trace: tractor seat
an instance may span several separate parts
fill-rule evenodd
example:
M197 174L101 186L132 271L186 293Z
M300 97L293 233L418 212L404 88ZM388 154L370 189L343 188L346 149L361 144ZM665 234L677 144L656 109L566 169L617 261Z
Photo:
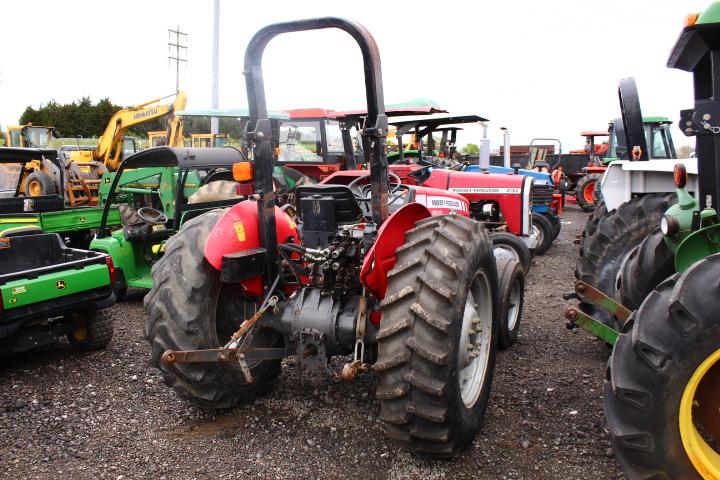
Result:
M339 225L356 223L363 218L363 214L359 204L354 194L347 185L323 184L305 185L297 186L295 190L295 208L301 221L304 221L303 216L303 209L302 205L307 202L312 198L322 199L326 202L332 201L334 213L335 222Z

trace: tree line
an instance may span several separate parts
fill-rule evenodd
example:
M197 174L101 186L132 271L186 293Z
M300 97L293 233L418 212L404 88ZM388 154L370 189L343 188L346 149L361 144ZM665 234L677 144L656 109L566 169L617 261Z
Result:
M32 123L33 125L52 126L56 128L62 137L98 137L102 134L113 115L124 107L115 104L108 98L103 98L94 104L89 97L84 97L78 101L62 104L52 100L36 109L31 106L27 107L21 116L19 121L21 125ZM161 118L137 125L128 131L128 135L138 137L146 137L149 131L166 130L166 118ZM185 134L210 132L210 119L189 117L183 121ZM220 131L226 133L235 138L239 138L242 133L242 123L234 119L220 118Z

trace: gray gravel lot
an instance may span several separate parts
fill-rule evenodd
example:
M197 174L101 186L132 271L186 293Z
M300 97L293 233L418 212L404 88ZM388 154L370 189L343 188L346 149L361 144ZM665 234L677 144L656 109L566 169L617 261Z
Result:
M107 350L86 354L75 351L65 341L49 351L0 362L0 478L162 478L425 478L479 478L488 479L521 478L584 479L617 478L620 472L610 450L602 410L601 391L609 349L585 333L566 331L562 314L566 304L561 295L572 290L574 265L578 247L572 242L587 217L574 207L565 212L562 235L546 255L535 259L527 280L524 315L518 344L500 354L484 426L471 449L456 461L426 462L403 452L383 438L372 375L366 375L351 385L322 374L295 378L291 362L286 362L277 388L251 406L220 413L202 412L180 399L162 383L158 371L148 365L149 347L142 337L144 318L142 291L132 291L125 302L114 307L115 335ZM334 361L332 368L339 372L342 362Z

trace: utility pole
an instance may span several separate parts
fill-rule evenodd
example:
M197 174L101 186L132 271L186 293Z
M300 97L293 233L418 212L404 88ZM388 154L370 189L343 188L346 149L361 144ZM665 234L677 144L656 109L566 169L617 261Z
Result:
M212 109L219 109L219 34L220 0L214 0L213 19L213 33L212 56ZM217 117L211 117L211 133L215 134L219 133L219 121Z
M170 39L168 45L171 54L174 47L175 51L175 56L169 55L168 57L169 61L176 61L176 92L180 91L179 90L180 62L187 62L187 58L182 58L187 55L187 46L182 44L187 42L187 38L188 34L180 31L179 24L176 29L168 29ZM174 42L172 36L175 35Z

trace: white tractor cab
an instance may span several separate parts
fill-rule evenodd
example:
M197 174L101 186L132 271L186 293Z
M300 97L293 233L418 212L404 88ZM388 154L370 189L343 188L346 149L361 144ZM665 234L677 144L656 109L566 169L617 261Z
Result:
M668 158L655 158L649 151L635 81L631 77L620 80L619 95L621 104L625 106L622 122L631 160L616 160L610 162L600 181L600 191L608 212L637 196L652 193L668 193L676 191L673 173L674 165L678 162L683 162L687 168L688 176L687 189L693 193L698 191L697 159L693 158L668 161Z

